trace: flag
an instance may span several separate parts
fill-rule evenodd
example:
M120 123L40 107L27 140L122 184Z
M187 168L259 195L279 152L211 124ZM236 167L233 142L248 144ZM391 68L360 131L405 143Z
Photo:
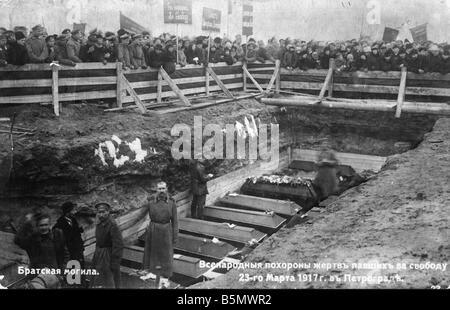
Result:
M419 42L419 43L427 41L427 24L424 24L410 29L414 42Z
M231 15L233 10L233 7L232 0L228 0L228 14Z
M383 36L383 39L381 39L385 42L391 42L396 40L399 33L399 30L387 27L386 26L384 32Z
M144 31L148 31L146 28L140 25L131 19L124 15L120 11L120 28L124 29L129 32L137 33L141 33Z

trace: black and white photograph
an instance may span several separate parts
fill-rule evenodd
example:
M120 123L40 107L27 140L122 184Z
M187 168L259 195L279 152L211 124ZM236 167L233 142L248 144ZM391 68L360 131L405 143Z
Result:
M172 305L277 305L276 291L337 290L450 290L450 0L0 0L0 291L59 290L151 290L154 295L173 291L177 296ZM221 298L194 297L207 291L221 293Z

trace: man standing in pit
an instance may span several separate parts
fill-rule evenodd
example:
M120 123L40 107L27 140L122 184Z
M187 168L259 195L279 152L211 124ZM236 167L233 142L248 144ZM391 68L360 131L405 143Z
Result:
M143 214L149 213L150 222L146 234L144 255L143 262L143 269L161 277L160 285L163 287L168 287L168 280L173 274L173 264L174 246L178 240L178 227L177 208L175 200L169 196L166 182L161 182L157 184L157 193L149 198L148 202L142 209Z
M332 150L328 149L324 149L319 155L317 161L318 171L314 180L313 183L314 188L318 196L318 200L319 202L329 197L329 196L337 194L339 191L339 181L337 175L337 169L338 161L335 154Z
M211 174L205 175L205 168L202 162L195 159L190 162L191 191L193 196L191 207L191 218L203 219L203 211L206 201L206 195L209 193L207 187L207 181L214 176Z
M92 265L99 275L93 275L91 282L91 287L96 288L120 288L121 281L120 266L123 250L123 241L121 233L117 225L114 220L110 218L110 214L111 208L109 204L105 203L100 203L95 206L97 213L99 223L97 224L95 233L96 239L96 247L93 258Z
M75 217L76 211L76 205L71 202L66 202L61 206L62 212L62 216L58 219L56 225L55 223L54 229L60 229L63 233L67 248L69 252L70 260L77 260L80 264L80 268L83 269L85 268L84 254L84 243L82 237L83 230L78 223ZM83 275L83 284L85 283Z

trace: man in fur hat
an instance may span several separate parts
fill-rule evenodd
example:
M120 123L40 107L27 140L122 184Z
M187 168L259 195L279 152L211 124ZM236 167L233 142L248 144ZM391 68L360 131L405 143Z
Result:
M139 34L136 34L133 39L133 41L129 46L131 62L132 64L135 68L140 68L145 69L147 68L146 59L145 61L144 46L143 35Z
M29 60L28 51L25 45L26 40L25 35L21 32L16 32L15 35L15 41L11 44L9 49L8 50L8 63L14 65L21 66L30 62Z
M429 50L429 54L427 58L426 59L426 64L425 71L428 72L440 72L441 69L443 64L441 56L439 47L434 44L430 46Z
M49 54L48 50L47 45L44 38L44 28L39 25L32 28L32 34L30 38L26 42L26 46L31 63L44 63L47 58L48 58Z
M7 39L5 35L1 34L0 35L0 67L3 67L7 65L8 63L8 50Z
M80 30L74 30L66 45L66 51L68 59L76 63L81 63L82 61L80 57L80 53L81 45L82 34Z
M126 33L120 36L120 42L117 47L117 58L119 62L122 62L124 70L130 69L128 68L134 69L134 67L131 62L131 56L129 48L130 38L130 36Z

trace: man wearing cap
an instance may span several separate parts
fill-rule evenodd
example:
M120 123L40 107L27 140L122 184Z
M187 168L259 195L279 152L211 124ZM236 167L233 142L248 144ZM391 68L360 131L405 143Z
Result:
M49 54L48 50L47 45L44 38L44 28L39 25L32 28L32 35L26 42L26 46L31 63L44 63L47 58L48 58Z
M122 34L119 38L120 42L117 47L117 58L120 63L121 61L125 70L130 69L128 68L134 69L134 67L131 62L131 58L129 46L130 40L129 33L124 33L126 34Z
M30 268L44 268L65 269L69 259L69 255L64 238L63 232L61 230L56 228L52 230L50 224L50 216L43 212L34 212L34 214L27 214L24 221L14 239L15 243L27 252L30 260Z
M150 51L149 55L148 56L148 60L147 60L150 67L157 69L161 68L164 64L164 53L163 48L161 44L156 44L153 51Z
M79 226L78 222L75 217L76 211L76 205L71 202L65 202L61 208L62 214L55 224L54 229L60 229L63 233L68 251L70 260L78 260L83 267L84 264L84 244L82 238L83 229Z
M143 45L144 47L143 35L141 34L136 34L133 38L133 42L129 45L130 55L132 65L136 68L140 68L145 69L147 68Z
M162 277L161 282L167 284L167 279L173 275L173 262L174 246L178 241L178 223L177 206L175 200L169 195L167 185L164 181L157 184L157 193L149 197L148 202L143 206L141 216L149 215L150 221L146 234L143 264L143 269Z
M191 181L191 192L193 196L191 207L191 218L203 219L203 211L206 201L206 197L208 193L207 185L207 181L214 176L211 174L206 175L204 166L202 160L193 159L191 160L189 169Z
M338 164L338 159L337 161L336 154L331 150L327 148L319 153L317 161L318 171L313 181L313 186L318 197L318 200L321 201L325 199L331 195L336 194L339 190L339 181L337 176L337 172L336 168Z
M14 65L18 66L22 66L30 62L29 60L28 51L25 45L26 40L25 35L21 32L16 32L15 35L15 41L10 43L10 47L8 50L8 63Z
M94 275L91 280L91 287L98 288L120 288L121 283L120 264L122 259L123 247L124 247L121 233L115 221L110 216L111 206L106 203L100 203L95 206L97 211L98 225L97 223L95 232L96 242L96 246L92 262L92 266L100 275Z
M80 30L74 30L72 33L71 37L69 39L66 44L66 51L68 59L76 63L81 63L82 61L80 57L81 42L82 34Z
M0 67L3 67L7 65L8 63L8 50L7 39L5 35L4 34L0 34Z
M298 60L295 52L295 48L292 44L288 44L287 49L287 50L284 54L282 62L284 64L285 68L289 70L293 70L296 66Z
M69 29L64 29L61 34L62 36L66 37L66 41L67 39L68 41L71 36L71 30Z
M438 46L434 44L432 44L429 49L429 54L427 58L426 57L426 62L425 71L428 72L440 72L441 69L443 64L442 59L440 54L440 50Z
M244 59L247 63L253 63L257 61L256 42L254 39L250 39L247 45L247 50Z
M369 71L377 71L381 70L381 58L379 52L378 47L374 45L371 49L371 54L369 55L367 60L368 68Z

